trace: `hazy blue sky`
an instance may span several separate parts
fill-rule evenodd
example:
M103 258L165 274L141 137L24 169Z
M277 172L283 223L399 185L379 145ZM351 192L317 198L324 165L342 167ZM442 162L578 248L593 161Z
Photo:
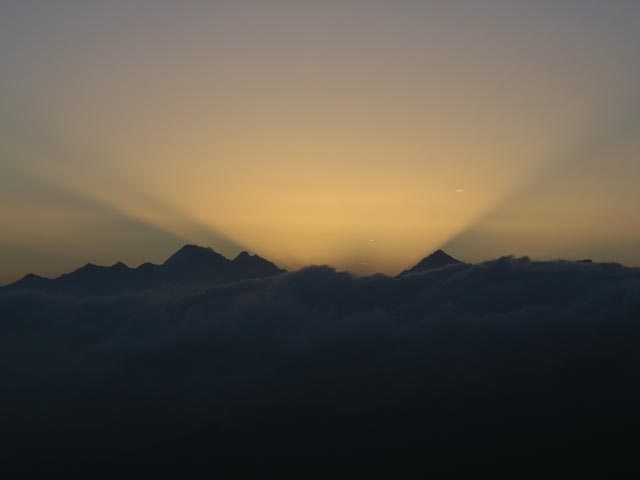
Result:
M292 269L308 263L328 263L362 273L380 271L395 273L442 245L460 258L472 261L504 254L527 254L535 258L586 257L640 265L640 2L634 0L312 1L141 1L2 0L0 7L0 282L10 281L30 271L51 276L87 263L160 261L185 242L209 245L229 256L247 248Z

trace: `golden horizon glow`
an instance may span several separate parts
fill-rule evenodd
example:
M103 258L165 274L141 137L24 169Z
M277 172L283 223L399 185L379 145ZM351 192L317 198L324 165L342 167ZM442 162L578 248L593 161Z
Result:
M0 188L3 237L0 241L1 284L29 273L57 275L86 263L161 261L184 243L198 243L232 257L245 248L292 270L308 264L326 264L360 273L397 273L443 245L455 256L471 261L514 253L540 258L583 257L640 264L640 225L636 219L640 117L638 42L640 6L623 1L616 8L568 0L562 12L542 2L399 2L392 7L379 1L316 2L270 1L240 5L233 2L121 5L89 6L66 0L52 6L8 2L0 11L6 24L0 48L10 67L0 86Z

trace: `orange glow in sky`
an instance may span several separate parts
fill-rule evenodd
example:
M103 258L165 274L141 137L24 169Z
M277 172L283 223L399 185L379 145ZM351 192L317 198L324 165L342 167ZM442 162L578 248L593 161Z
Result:
M640 5L636 2L584 2L507 2L498 0L446 2L380 1L138 2L129 5L12 1L0 5L0 55L4 63L0 89L0 255L2 284L30 272L54 276L90 261L96 263L161 261L184 243L200 243L231 257L246 248L292 270L310 263L326 263L358 273L397 273L435 249L445 246L454 255L470 262L505 254L529 255L535 258L582 257L640 265L640 188L640 91Z

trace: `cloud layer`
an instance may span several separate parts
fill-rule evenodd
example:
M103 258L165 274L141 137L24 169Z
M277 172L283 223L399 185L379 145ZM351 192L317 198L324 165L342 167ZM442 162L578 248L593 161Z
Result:
M78 298L28 292L0 293L0 383L3 391L2 414L13 441L5 453L19 459L37 456L53 461L89 459L191 458L318 458L370 460L392 455L432 455L461 450L492 455L509 445L511 455L528 455L540 449L560 449L563 442L609 444L633 432L638 419L635 406L640 397L635 376L640 366L640 270L613 264L580 264L568 262L532 262L525 258L505 258L477 265L461 264L395 279L384 276L358 277L326 267L311 267L271 279L248 281L206 289L176 289L128 295Z

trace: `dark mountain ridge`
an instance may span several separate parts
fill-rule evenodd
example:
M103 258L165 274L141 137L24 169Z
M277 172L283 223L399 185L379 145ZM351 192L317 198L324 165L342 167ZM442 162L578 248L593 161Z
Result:
M111 266L100 266L89 263L73 272L62 275L52 280L32 274L28 274L20 280L3 288L9 290L31 290L78 295L101 295L178 286L208 286L255 278L264 278L273 276L286 272L273 263L257 255L252 255L245 251L232 260L228 259L212 249L193 245L185 245L160 265L145 263L136 268L132 268L119 261Z
M118 262L110 266L101 266L90 263L72 272L64 274L54 279L45 278L31 273L14 283L0 288L4 290L30 290L77 295L105 295L121 293L129 291L139 291L180 286L211 286L251 279L272 277L287 272L271 262L259 256L243 251L234 258L229 259L209 247L202 247L195 245L185 245L172 255L162 264L144 263L136 268L131 268L122 262ZM443 268L464 263L439 249L424 258L412 267L401 272L396 278ZM577 263L595 263L589 259L575 261Z

